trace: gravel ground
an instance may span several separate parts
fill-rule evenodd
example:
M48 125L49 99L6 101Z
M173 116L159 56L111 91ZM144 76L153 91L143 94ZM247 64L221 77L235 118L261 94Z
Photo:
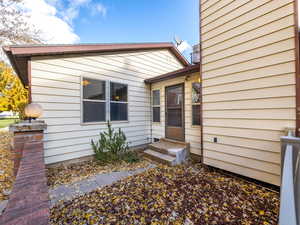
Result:
M12 185L14 180L13 171L12 151L10 149L10 145L11 139L12 137L10 133L6 131L0 131L0 201L2 201L8 199L9 194L11 189L12 189Z
M279 198L279 194L250 183L238 178L233 178L211 170L205 167L201 167L197 169L183 166L177 167L158 166L157 168L151 169L141 174L126 178L111 185L94 191L69 201L60 202L51 209L51 224L58 224L166 224L211 224L218 225L229 224L260 225L278 224Z

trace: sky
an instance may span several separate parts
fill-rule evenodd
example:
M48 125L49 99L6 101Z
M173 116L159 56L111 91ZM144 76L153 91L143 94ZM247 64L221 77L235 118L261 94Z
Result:
M198 43L199 39L199 29L198 0L23 0L23 8L29 17L32 24L41 31L40 35L45 43L54 44L95 43L121 43L144 42L169 42L174 41L175 35L184 41L181 51L185 50L184 55L188 57L191 50L191 46Z

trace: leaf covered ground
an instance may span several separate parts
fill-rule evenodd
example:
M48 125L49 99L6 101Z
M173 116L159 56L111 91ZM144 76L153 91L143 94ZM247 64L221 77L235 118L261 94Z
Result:
M82 180L97 174L103 173L107 173L117 171L127 171L136 169L141 168L146 168L150 164L148 161L144 160L134 163L127 163L123 161L118 161L118 163L112 164L107 164L105 165L101 164L95 160L90 160L84 162L71 164L67 165L62 165L58 167L48 168L47 170L48 186L53 187L63 184L68 184L72 183L76 181Z
M175 167L159 166L153 169L150 169L144 173L127 178L111 185L76 198L70 201L60 202L51 209L51 220L52 224L154 224L184 224L188 225L193 224L210 224L221 225L225 224L264 225L277 224L279 205L279 194L263 188L240 179L221 174L203 166L198 169L191 167Z
M10 133L6 131L0 131L0 201L8 199L8 196L12 187L13 181L14 181L13 168L13 160L12 162L13 155L11 150L10 149L10 145L11 139L12 137Z

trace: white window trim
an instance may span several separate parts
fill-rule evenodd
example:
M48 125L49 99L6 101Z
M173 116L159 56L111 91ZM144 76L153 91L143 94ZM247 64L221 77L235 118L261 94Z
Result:
M129 85L125 83L118 82L112 81L107 82L109 83L108 91L109 93L108 98L109 96L109 102L108 100L109 108L108 106L109 110L109 121L112 123L128 123L129 121ZM127 104L127 120L116 120L112 121L110 117L110 103L120 103ZM110 91L111 89L110 90L110 85L111 83L115 83L125 85L127 86L127 101L111 101Z
M193 124L193 106L196 105L201 105L201 102L194 103L193 100L192 96L193 90L193 83L201 83L197 81L192 81L191 84L191 127L201 127L201 123L200 125L197 125Z
M84 113L83 107L83 103L84 101L97 102L104 102L105 104L107 97L107 81L93 77L89 76L80 76L80 124L83 125L103 124L105 124L107 123L107 111L108 109L106 104L105 107L105 121L86 122L84 122L83 117L83 111ZM105 82L105 87L106 91L105 96L105 100L96 100L84 99L83 96L83 85L82 87L83 78L93 79L96 80Z
M100 79L90 76L83 75L85 76L80 76L80 125L84 126L87 125L95 125L97 124L102 125L107 123L107 121L110 121L110 123L114 124L119 123L128 123L129 121L129 85L125 83L123 83L111 81ZM105 100L96 100L84 99L83 96L83 88L82 84L83 78L93 79L96 80L105 82L105 87L106 91L105 96ZM83 120L83 101L99 102L103 102L106 103L105 108L105 121L85 122ZM111 121L110 117L110 103L122 103L127 104L127 120ZM127 102L123 101L111 101L110 90L110 84L113 83L123 84L127 86Z
M161 124L162 120L161 122L161 90L159 89L152 89L151 94L151 109L152 115L151 119L153 124ZM153 119L153 108L157 108L158 106L160 109L160 121L158 122L154 122ZM153 92L155 91L159 91L159 105L154 105L153 102Z

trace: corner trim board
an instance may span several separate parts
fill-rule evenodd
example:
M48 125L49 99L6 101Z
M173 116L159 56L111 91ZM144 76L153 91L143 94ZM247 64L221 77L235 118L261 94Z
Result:
M300 130L300 77L299 73L300 67L299 47L299 41L298 18L298 1L296 0L294 0L294 17L295 25L294 23L295 41L295 78L296 86L295 84L296 92L296 131L295 133L298 138L300 134L299 128Z

